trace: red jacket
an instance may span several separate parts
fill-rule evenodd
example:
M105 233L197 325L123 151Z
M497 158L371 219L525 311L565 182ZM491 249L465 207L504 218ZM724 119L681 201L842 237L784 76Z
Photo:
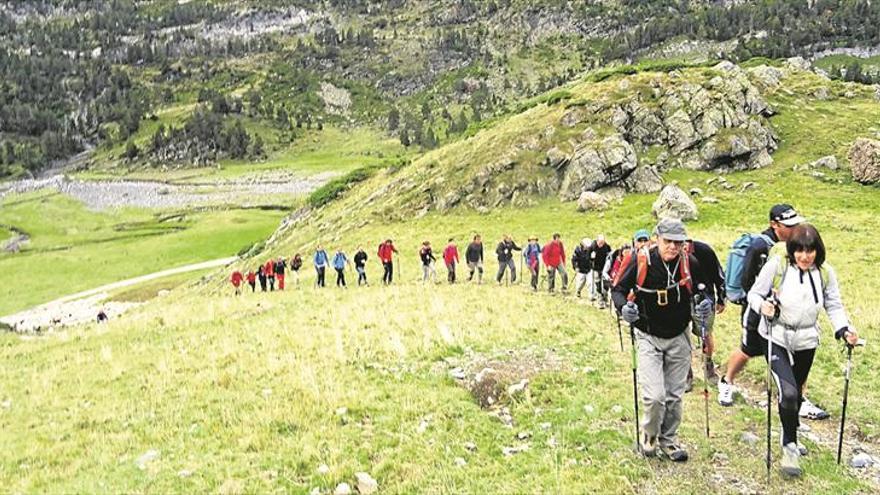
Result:
M254 283L256 280L256 275L253 271L249 271L246 278L248 283Z
M562 264L564 264L566 257L564 247L561 241L555 240L548 243L543 247L542 254L542 259L546 267L557 267Z
M267 276L272 277L274 277L274 263L272 260L268 260L264 266L264 272Z
M232 284L236 287L240 285L243 278L243 277L240 271L234 271L231 276L231 280Z
M378 256L381 262L391 262L392 260L393 253L397 252L396 248L391 244L382 243L379 247L378 252Z
M444 260L447 265L451 265L454 262L458 262L459 258L457 247L453 245L448 245L445 249L443 255Z

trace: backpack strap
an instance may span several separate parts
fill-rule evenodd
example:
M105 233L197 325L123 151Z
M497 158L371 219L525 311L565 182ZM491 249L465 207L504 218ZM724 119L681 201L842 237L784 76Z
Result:
M693 294L693 283L689 259L689 254L686 252L682 252L681 257L681 262L679 266L680 278L679 285L686 287L688 290L689 294Z
M641 291L646 279L649 266L650 266L650 258L648 250L645 248L640 248L637 253L637 273L636 288Z

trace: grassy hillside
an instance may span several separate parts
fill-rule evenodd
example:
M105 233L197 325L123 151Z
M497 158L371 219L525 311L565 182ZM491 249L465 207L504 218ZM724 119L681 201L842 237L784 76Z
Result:
M518 242L535 233L544 241L559 231L570 250L578 239L603 232L617 245L639 228L651 226L652 195L631 194L602 213L577 214L574 203L531 196L522 205L496 207L483 214L462 206L443 213L420 207L418 194L380 194L441 174L450 177L432 195L452 191L459 179L557 122L569 101L611 95L622 88L619 75L600 83L585 80L565 88L566 98L539 98L522 114L488 123L475 135L422 156L408 166L385 169L283 233L259 258L303 252L307 260L301 284L284 293L233 296L222 272L202 287L181 289L104 326L90 325L37 339L0 335L0 442L0 485L22 492L264 492L329 493L340 482L354 483L354 472L370 472L384 492L518 493L522 492L701 493L711 492L872 493L879 489L871 471L861 476L834 463L834 421L839 420L844 356L827 333L810 377L809 397L832 411L832 423L809 422L818 441L803 439L810 450L802 480L783 482L775 469L771 487L764 484L763 439L754 446L740 440L744 431L763 436L764 410L743 399L727 410L711 403L712 439L702 436L702 399L697 392L687 395L681 437L693 458L684 466L640 458L631 452L632 420L629 354L619 352L617 330L608 314L572 297L532 294L524 286L498 287L488 282L496 267L490 254L501 234L512 233ZM791 202L820 229L828 247L828 260L838 271L849 316L870 344L880 336L880 298L872 283L880 249L871 241L880 227L878 189L854 184L845 171L795 172L791 168L831 153L845 164L845 151L854 138L878 132L880 110L867 88L849 87L800 73L766 94L779 113L771 119L781 141L772 167L727 175L731 190L708 182L716 173L673 169L663 175L686 189L699 187L720 202L700 204L700 218L688 225L695 238L711 242L723 256L736 235L765 227L767 210L775 202ZM438 248L453 236L462 248L475 232L484 235L488 259L486 285L426 286L418 283L418 245L427 238ZM848 438L877 453L878 388L869 371L880 365L877 353L870 346L857 352L848 412ZM313 289L309 253L316 243L353 252L359 243L367 247L372 288ZM470 376L488 367L497 370L501 389L528 377L528 391L487 409L449 374L456 367ZM376 243L389 236L401 247L402 272L393 288L375 286L381 272L374 255ZM717 321L718 359L723 361L740 340L735 307ZM760 401L765 365L753 361L741 380ZM544 154L524 149L514 173L533 173ZM644 80L669 74L645 72L627 78L634 92ZM812 95L819 86L829 86L832 99L820 102ZM507 456L504 448L525 446L529 449ZM698 77L699 68L682 71L685 78Z
M5 315L70 294L105 284L178 266L232 256L262 240L277 227L280 215L278 211L250 210L191 211L187 210L157 212L135 209L126 209L101 213L90 211L77 201L55 192L40 192L22 196L7 197L0 204L0 223L14 226L30 235L30 241L20 254L0 254L0 314Z

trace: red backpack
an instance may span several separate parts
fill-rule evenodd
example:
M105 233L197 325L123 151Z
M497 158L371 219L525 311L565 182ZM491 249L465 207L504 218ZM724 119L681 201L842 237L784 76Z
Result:
M680 280L671 286L661 289L645 289L643 286L647 276L648 269L650 265L650 259L649 248L645 247L638 250L637 259L637 271L636 290L639 292L658 293L658 302L666 300L666 291L675 287L685 287L689 294L693 294L693 287L688 252L683 250L680 256L681 261L678 265L679 268ZM659 305L665 305L665 301Z

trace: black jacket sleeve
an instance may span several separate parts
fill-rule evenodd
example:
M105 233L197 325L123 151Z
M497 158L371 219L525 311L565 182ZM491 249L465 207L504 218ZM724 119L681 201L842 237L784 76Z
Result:
M620 277L619 282L612 290L612 300L618 312L626 304L629 293L636 287L637 263L635 259L633 259L624 270Z

